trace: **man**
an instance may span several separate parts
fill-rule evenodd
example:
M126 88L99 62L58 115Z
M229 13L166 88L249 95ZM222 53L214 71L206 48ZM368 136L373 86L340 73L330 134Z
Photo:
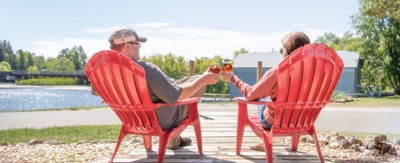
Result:
M139 37L137 33L131 28L121 28L112 33L108 40L110 44L110 49L118 52L132 59L132 61L137 62L142 67L143 67L146 73L146 78L150 95L153 102L165 102L171 104L171 105L190 97L198 97L202 96L206 89L206 85L215 84L218 80L218 74L207 71L200 75L187 77L182 80L175 82L168 77L156 66L147 62L139 62L140 56L139 49L140 51L141 44L147 41L147 37ZM172 128L180 124L184 118L186 118L188 114L188 110L187 106L164 106L156 109L156 113L161 127L165 130ZM179 147L183 147L191 144L190 138L185 138L178 136L170 140L167 147L169 149L176 149Z

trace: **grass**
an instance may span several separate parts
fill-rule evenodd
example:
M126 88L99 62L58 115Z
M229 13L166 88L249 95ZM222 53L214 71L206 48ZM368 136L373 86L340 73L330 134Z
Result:
M8 143L10 144L14 144L22 142L27 143L33 139L39 139L43 141L52 140L56 140L60 142L69 144L81 141L90 142L94 140L104 141L111 140L116 140L118 136L120 128L120 125L86 125L84 126L73 126L57 127L53 127L41 129L31 129L27 128L6 130L0 131L0 144Z
M57 140L58 142L70 144L71 143L75 143L80 141L89 142L96 140L105 142L109 141L113 141L117 140L120 128L120 125L85 125L83 126L74 126L56 127L52 127L41 129L27 129L29 128L5 130L0 131L0 145L7 143L9 144L26 143L33 139L39 139L43 141L53 140ZM342 132L348 139L352 136L360 140L373 139L375 136L382 135L377 133L366 133L346 132ZM386 134L389 141L400 140L400 134Z
M8 111L0 111L0 113L3 112L26 112L43 111L55 111L70 110L74 111L81 110L86 110L102 108L107 107L106 105L102 106L96 106L80 107L76 107L64 108L60 108L44 109L40 109L24 110Z
M370 97L354 98L354 101L350 102L342 103L336 102L328 104L331 106L346 107L355 107L359 106L359 107L363 106L374 107L381 107L396 106L400 106L400 96L389 96L385 97L381 97L379 98Z
M30 140L38 138L44 141L51 140L56 140L67 144L81 141L90 142L94 140L105 141L113 140L117 140L120 128L120 125L92 125L88 126L75 126L57 127L53 127L41 129L31 129L27 128L19 129L4 130L0 131L0 144L8 143L13 144L19 143L21 142L28 143ZM400 96L391 96L393 97L371 98L356 98L354 102L340 103L330 103L329 105L340 107L348 107L367 106L373 108L381 106L400 106ZM358 139L362 140L367 139L372 139L376 136L381 134L375 133L365 133L343 132L346 136L354 136ZM100 107L77 107L75 108L60 108L55 110L78 110L98 108ZM388 136L388 140L400 140L400 134L385 134ZM212 104L222 105L229 104L237 104L234 102L213 102Z
M55 77L57 78L34 78L25 80L21 80L16 82L16 85L29 85L46 86L63 85L77 85L78 83L79 82L71 78L61 78Z

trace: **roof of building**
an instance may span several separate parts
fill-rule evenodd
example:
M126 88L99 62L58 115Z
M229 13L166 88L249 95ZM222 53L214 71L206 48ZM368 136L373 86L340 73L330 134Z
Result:
M264 67L270 68L278 65L282 60L282 55L278 52L269 52L265 53L243 53L238 55L234 60L234 67L239 68L253 68L257 67L257 65L258 61L262 61L262 67L266 68ZM344 67L355 68L358 66L359 56L359 54L355 52L345 51L336 51L337 54L342 58L344 65Z

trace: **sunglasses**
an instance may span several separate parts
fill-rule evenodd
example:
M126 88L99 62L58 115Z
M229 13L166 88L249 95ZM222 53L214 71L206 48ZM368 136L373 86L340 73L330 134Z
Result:
M136 44L140 47L141 47L141 43L137 42L127 42L130 44Z

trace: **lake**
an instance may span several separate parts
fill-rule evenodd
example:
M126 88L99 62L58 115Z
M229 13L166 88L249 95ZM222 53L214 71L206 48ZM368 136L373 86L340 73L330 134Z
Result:
M9 111L26 111L40 109L70 108L76 107L99 106L107 106L101 103L102 99L98 96L94 96L91 94L90 87L86 86L67 86L45 87L14 86L6 86L2 85L0 88L0 112Z

